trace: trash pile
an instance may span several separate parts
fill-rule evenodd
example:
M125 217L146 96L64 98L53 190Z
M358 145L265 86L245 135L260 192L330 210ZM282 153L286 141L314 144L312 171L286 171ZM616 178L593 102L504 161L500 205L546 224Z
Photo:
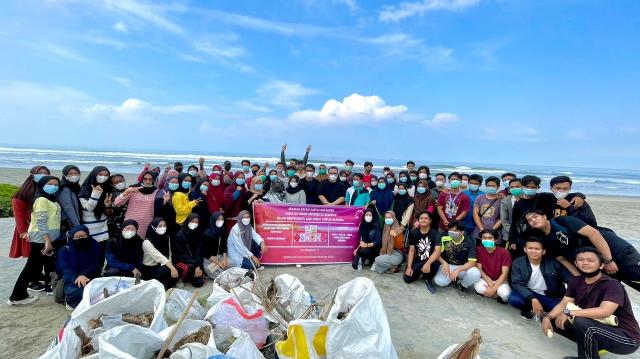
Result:
M219 274L214 280L212 293L206 298L198 299L199 289L192 293L182 289L171 289L165 292L162 284L156 280L136 282L133 278L108 277L95 279L85 287L82 300L48 350L40 359L102 358L117 359L158 359L162 358L183 359L196 358L219 359L370 358L398 358L391 340L388 322L381 299L372 281L364 277L356 278L338 287L333 294L318 300L308 293L299 279L288 274L283 274L269 280L262 278L257 272L239 268L231 268Z

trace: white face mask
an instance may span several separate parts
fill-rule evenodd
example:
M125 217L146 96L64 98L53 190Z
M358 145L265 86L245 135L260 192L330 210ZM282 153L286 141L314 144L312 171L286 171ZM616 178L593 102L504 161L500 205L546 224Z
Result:
M135 236L136 235L136 231L126 230L125 229L122 233L122 234L125 239L129 239Z
M347 179L347 177L345 176L340 176L340 181L346 181Z
M427 179L427 177L428 177L426 173L419 173L418 177L421 179Z
M216 180L218 179L212 181L212 185L216 187L220 185L220 180Z
M96 180L99 184L101 184L107 181L109 177L107 176L98 176L97 175Z
M329 174L329 179L331 182L335 182L337 178L337 175L333 174L331 174L330 176Z
M75 183L79 182L80 176L65 176L65 177L68 181L72 183Z
M221 171L213 171L213 174L216 174L221 175L222 174Z
M436 181L436 186L439 187L443 187L445 185L444 181Z
M167 229L166 227L157 227L156 229L155 227L155 232L160 235L164 235L166 233Z
M297 182L291 182L289 183L290 187L295 188L299 185L298 184Z
M241 220L244 225L249 225L251 220L249 219L251 218L242 218L242 220Z
M554 195L555 195L556 199L561 200L559 199L564 199L569 193L570 192L557 191L553 191Z
M191 230L196 230L194 229L198 228L198 226L199 224L194 222L190 222L188 225L188 228Z
M368 215L364 217L365 221L368 223L370 223L373 219L373 217Z
M124 190L126 186L127 185L123 182L121 182L117 184L114 187L115 189L120 190Z
M315 172L307 171L306 173L306 177L308 178L312 178L314 173Z
M216 227L221 228L223 226L224 222L224 220L217 220L215 223Z

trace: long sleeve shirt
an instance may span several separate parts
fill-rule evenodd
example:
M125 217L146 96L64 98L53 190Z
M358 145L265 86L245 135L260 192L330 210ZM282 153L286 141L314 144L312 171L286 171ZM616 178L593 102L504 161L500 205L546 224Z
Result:
M93 211L97 207L99 198L103 192L93 191L89 199L80 198L80 204L82 208L82 222L89 230L91 236L98 242L100 242L109 239L109 233L108 229L107 218L105 214L101 214L100 218L96 218Z
M251 251L244 244L242 240L239 226L236 223L232 228L228 238L228 253L229 263L230 267L240 267L242 264L243 258L251 258L253 255ZM252 228L252 238L255 243L259 245L263 244L263 240L259 234Z
M144 240L142 244L142 248L144 253L143 258L143 265L148 266L166 265L169 261L169 259L163 255L160 251L156 249L152 243L148 240Z
M62 211L61 220L67 220L72 228L81 224L80 211L80 206L77 194L67 187L63 187L57 195L57 200L61 207Z
M44 236L47 235L52 242L59 238L60 234L61 212L60 205L43 197L39 197L34 203L31 215L31 221L28 232L30 242L39 243L44 243Z
M122 194L116 197L114 201L114 206L119 207L128 203L128 205L124 220L131 219L138 221L138 235L142 238L146 238L146 231L154 216L154 206L156 191L152 193L146 195L139 192L134 192L126 197Z
M193 208L197 206L198 202L195 200L189 201L187 194L182 192L174 192L172 197L172 201L173 207L176 213L176 224L182 224L186 219L192 212Z

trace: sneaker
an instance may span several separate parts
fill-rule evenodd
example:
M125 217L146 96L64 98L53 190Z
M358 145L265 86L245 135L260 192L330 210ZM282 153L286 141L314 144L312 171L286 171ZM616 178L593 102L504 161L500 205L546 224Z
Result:
M458 292L458 293L461 298L465 298L466 296L466 288L460 283L457 284Z
M65 302L65 306L66 310L70 311L74 311L76 309L72 307Z
M178 282L176 284L176 288L182 289L185 286L183 280L178 280Z
M522 310L520 314L520 316L526 320L532 320L534 315L533 316L533 312L529 310Z
M27 289L31 291L38 292L42 292L45 290L45 286L39 282L31 282Z
M371 271L375 271L376 267L376 263L374 262L371 266Z
M31 296L21 300L13 300L9 299L7 302L7 304L11 306L22 305L27 305L35 303L40 298L37 296Z
M262 271L266 268L262 265L260 265L255 268L259 271Z
M45 287L44 292L46 296L53 296L54 294L54 293L53 289L51 285L45 285Z
M505 301L500 297L497 298L497 303L501 304L505 305L503 304L508 304L508 301Z
M425 280L425 282L427 289L431 294L435 294L436 292L436 288L430 280Z

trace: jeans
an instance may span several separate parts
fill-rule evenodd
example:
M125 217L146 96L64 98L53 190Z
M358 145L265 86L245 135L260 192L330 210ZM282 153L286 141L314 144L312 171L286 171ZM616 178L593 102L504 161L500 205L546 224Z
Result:
M45 247L44 243L30 242L31 250L26 263L17 279L12 292L10 296L10 300L15 301L25 299L29 297L27 290L27 288L30 282L39 280L44 266L45 272L45 286L50 285L50 273L55 271L54 257L43 255L41 252Z
M514 307L523 310L523 311L528 310L530 311L532 307L531 300L526 299L518 293L516 291L512 291L508 298L508 302ZM561 298L555 298L533 292L534 296L541 304L544 310L547 312L551 311L556 305L560 303Z
M256 244L253 240L252 242L251 249L251 253L257 258L261 258L262 253L260 245ZM251 258L244 257L242 263L241 268L247 269L251 270L254 269L254 264Z
M378 273L383 273L393 267L401 264L403 260L403 255L399 250L395 250L390 254L381 255L375 258L375 271Z
M403 275L403 279L405 283L409 283L413 282L421 277L427 280L431 281L435 276L439 268L440 264L437 260L431 264L429 273L423 273L422 268L428 259L423 260L425 261L418 261L413 263L412 266L413 273L411 276Z
M573 325L567 320L564 325L564 330L555 327L555 322L551 321L555 331L573 341L577 343L578 358L583 359L600 359L599 350L605 350L611 353L625 355L633 353L640 347L640 343L627 335L625 331L618 327L613 327L589 318L579 317L575 317Z
M477 282L481 278L481 274L478 268L473 267L465 271L461 271L458 276L458 278L461 282L461 284L464 288L468 288ZM449 275L445 274L443 268L445 267L441 266L438 270L434 279L436 285L443 287L448 285L452 282ZM450 271L452 272L463 266L461 265L455 265L449 264Z

